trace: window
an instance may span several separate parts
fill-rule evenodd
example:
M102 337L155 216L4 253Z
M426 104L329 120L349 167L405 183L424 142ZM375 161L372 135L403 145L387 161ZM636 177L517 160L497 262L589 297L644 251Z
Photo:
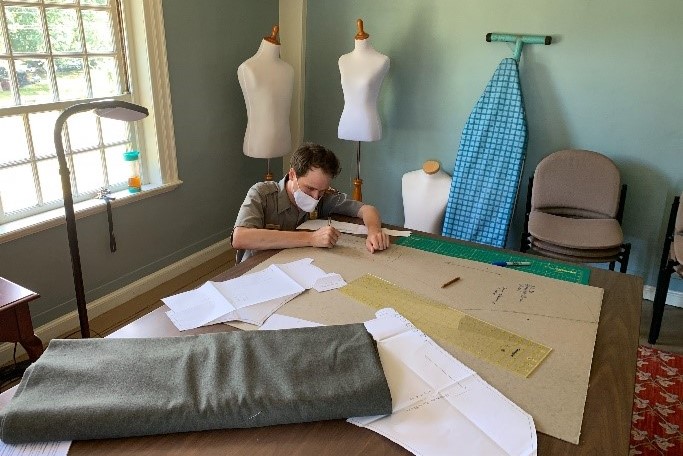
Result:
M144 181L148 189L171 188L178 184L162 17L161 0L143 1L124 0L0 0L0 226L62 207L62 191L53 139L54 123L60 112L70 105L90 99L116 98L144 105L150 110L151 117L135 124L99 118L90 111L70 116L62 133L65 153L71 172L72 188L75 202L90 200L99 188L106 187L115 192L126 188L128 169L122 155L127 150L140 150Z

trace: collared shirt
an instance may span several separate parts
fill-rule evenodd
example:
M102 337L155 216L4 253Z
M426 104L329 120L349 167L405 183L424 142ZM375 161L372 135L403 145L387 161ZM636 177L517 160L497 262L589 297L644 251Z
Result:
M293 231L298 226L310 218L310 214L301 210L290 201L286 188L288 176L286 176L278 182L269 181L257 183L250 188L238 213L234 227L259 228L272 229L284 231ZM348 216L356 217L363 203L349 198L346 194L334 191L327 191L321 198L317 207L317 213L319 218L326 218L334 213ZM242 257L238 250L238 262L251 256L255 253L250 250L246 250Z

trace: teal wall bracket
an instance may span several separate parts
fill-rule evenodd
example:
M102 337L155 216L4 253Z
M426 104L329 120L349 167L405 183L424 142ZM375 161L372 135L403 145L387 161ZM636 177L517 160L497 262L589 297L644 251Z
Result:
M486 33L486 42L510 42L515 43L515 48L513 56L514 59L519 62L524 44L539 44L550 45L552 42L552 38L549 34L545 36L541 35L517 35L493 33Z

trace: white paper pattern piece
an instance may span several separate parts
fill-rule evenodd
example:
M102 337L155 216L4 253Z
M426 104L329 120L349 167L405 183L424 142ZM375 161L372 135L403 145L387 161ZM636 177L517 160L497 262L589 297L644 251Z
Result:
M475 454L529 456L537 453L536 431L532 417L483 380L479 376L440 347L403 317L392 309L382 309L376 313L377 318L364 323L378 344L378 350L392 396L393 414L385 416L350 418L349 422L375 431L419 456L449 454L471 455Z
M11 445L0 441L0 456L67 456L72 441L40 442L24 444Z
M268 318L264 324L258 330L273 330L297 328L311 327L322 326L322 324L302 319L276 314Z
M241 321L255 325L261 325L271 315L286 303L307 289L314 288L318 291L326 291L347 285L339 274L329 274L312 264L313 259L306 258L284 264L274 264L262 270L222 282L208 282L196 289L161 299L170 309L167 313L168 317L178 329L182 331L212 324L233 321Z
M331 225L341 232L349 234L363 235L367 235L367 226L359 224L332 220ZM314 220L308 220L297 227L298 230L309 230L314 231L328 225L328 220L322 219L316 219ZM393 230L385 228L381 228L385 233L391 236L395 236L406 237L410 235L412 231L397 230Z

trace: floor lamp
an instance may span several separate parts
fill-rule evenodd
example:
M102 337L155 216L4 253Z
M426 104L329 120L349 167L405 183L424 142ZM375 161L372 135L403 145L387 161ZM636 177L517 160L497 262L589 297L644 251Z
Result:
M101 117L124 121L135 121L140 120L148 116L148 110L142 106L119 100L101 100L87 102L73 105L64 110L56 120L54 132L54 140L59 166L62 185L66 223L78 313L82 338L89 338L90 334L80 257L70 177L70 173L65 156L62 138L62 131L67 118L74 114L94 110L95 114Z

